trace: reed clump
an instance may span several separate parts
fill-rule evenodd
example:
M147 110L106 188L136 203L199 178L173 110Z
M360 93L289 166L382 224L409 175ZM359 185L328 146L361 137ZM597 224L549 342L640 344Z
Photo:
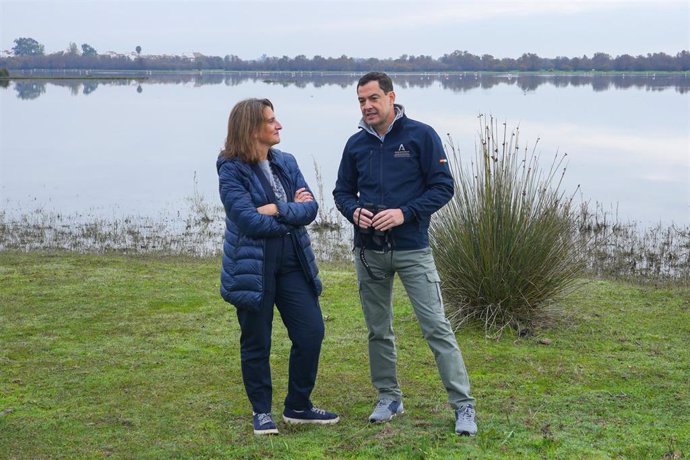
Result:
M499 335L506 328L524 331L551 312L555 300L576 286L584 268L583 239L577 236L577 221L573 208L573 195L566 195L561 186L565 169L563 165L565 155L556 155L549 170L540 169L540 158L536 151L537 142L531 151L526 147L520 148L518 127L510 132L505 122L500 127L496 119L479 115L480 133L474 161L463 166L458 151L450 140L449 151L456 189L453 199L433 217L431 232L431 242L440 275L449 318L458 326L469 321L481 321L487 330Z

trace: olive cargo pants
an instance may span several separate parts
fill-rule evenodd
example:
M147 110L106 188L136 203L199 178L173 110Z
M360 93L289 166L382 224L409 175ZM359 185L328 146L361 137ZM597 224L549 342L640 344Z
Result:
M398 383L396 364L397 358L393 325L393 309L392 298L394 273L397 273L408 295L421 328L423 335L432 351L451 406L456 409L475 402L470 393L470 383L461 353L451 326L445 315L440 287L440 279L436 268L431 249L427 247L419 250L405 250L384 252L365 250L365 258L373 274L380 278L386 273L386 278L382 280L372 279L359 257L360 248L355 248L355 263L363 312L368 329L369 362L372 382L379 394L379 398L399 400L403 397Z

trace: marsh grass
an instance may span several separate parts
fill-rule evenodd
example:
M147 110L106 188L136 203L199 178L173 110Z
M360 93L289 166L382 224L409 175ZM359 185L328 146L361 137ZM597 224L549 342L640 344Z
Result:
M162 214L158 217L140 216L132 215L114 219L87 213L61 214L39 208L18 217L8 216L6 212L0 210L0 250L15 249L24 251L43 250L66 250L84 253L96 253L119 252L131 254L145 253L160 254L189 254L201 256L214 254L218 249L218 237L222 238L222 221L213 220L206 221L205 216L192 213L185 215L180 214L176 215Z
M578 217L578 234L586 246L586 261L589 274L597 277L622 279L642 284L671 282L686 285L690 282L690 226L657 224L644 227L634 222L623 223L617 217L615 211L608 211L598 202L593 211L587 202L582 201Z
M217 255L221 249L224 226L224 214L223 207L199 193L195 173L192 193L185 201L188 207L169 212L161 212L156 216L133 215L107 218L94 211L67 214L59 213L43 208L28 210L0 210L0 250L66 250L84 253L111 253L204 256ZM600 203L592 208L583 199L577 214L578 237L584 245L584 256L588 276L619 279L643 283L665 282L687 284L690 280L690 226L666 225L644 226L635 222L621 223L615 212L607 211ZM319 166L315 161L317 193L320 209L316 222L308 227L317 258L323 262L348 262L352 260L352 227L336 209L327 205L324 199L324 186Z
M320 167L315 158L314 160L314 166L317 189L315 198L319 205L317 220L310 227L314 229L325 230L339 230L346 227L346 222L340 213L335 208L326 206L323 178Z
M535 144L531 152L526 144L521 148L518 127L509 132L505 122L500 129L497 120L479 115L480 135L475 161L463 165L453 143L449 142L451 165L456 183L456 193L449 203L433 217L431 241L441 279L449 317L458 325L475 320L481 322L487 330L499 334L504 328L525 329L545 316L547 307L575 286L584 269L582 240L576 237L576 221L572 209L572 198L560 187L565 170L562 165L564 157L556 155L549 170L542 171Z

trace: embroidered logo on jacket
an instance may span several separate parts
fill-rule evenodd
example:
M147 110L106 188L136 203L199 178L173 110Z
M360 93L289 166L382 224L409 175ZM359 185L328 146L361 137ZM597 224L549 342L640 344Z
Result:
M394 158L407 158L411 157L411 155L410 151L405 148L404 144L400 144L399 148L394 152Z

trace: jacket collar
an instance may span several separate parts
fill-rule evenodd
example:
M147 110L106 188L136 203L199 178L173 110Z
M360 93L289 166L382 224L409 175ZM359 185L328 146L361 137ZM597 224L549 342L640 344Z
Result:
M277 166L283 170L285 165L284 158L281 151L272 147L269 151L267 158L270 163ZM221 165L227 162L236 162L237 164L244 165L250 169L252 168L237 157L231 158L225 158L222 154L218 156L216 164L218 170L220 169Z
M270 148L268 153L267 160L272 164L282 166L283 164L283 156L281 151L277 149L273 148Z

